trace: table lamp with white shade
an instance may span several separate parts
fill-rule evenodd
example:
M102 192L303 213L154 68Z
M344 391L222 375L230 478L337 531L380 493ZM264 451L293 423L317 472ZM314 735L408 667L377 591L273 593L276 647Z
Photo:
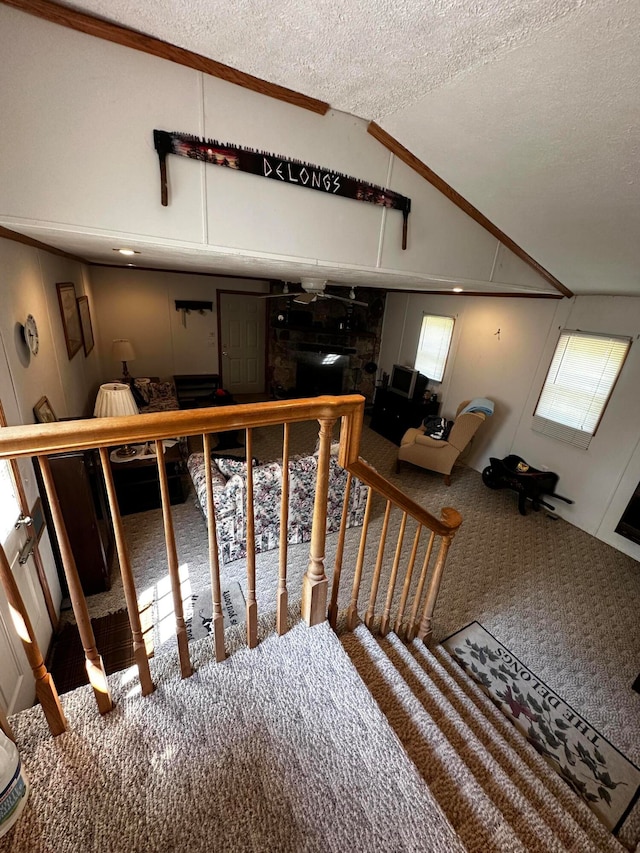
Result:
M129 385L115 382L101 385L99 389L94 409L94 417L103 417L137 415L139 411ZM127 457L135 455L136 451L132 446L126 444L115 452L118 456Z
M128 371L127 362L135 359L135 352L131 342L127 339L114 339L112 345L112 354L115 359L122 362L123 378L123 382L131 382L131 377Z

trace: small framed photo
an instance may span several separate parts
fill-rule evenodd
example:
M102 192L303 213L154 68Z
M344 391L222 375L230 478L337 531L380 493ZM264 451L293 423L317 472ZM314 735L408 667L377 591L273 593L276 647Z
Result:
M47 397L43 395L33 408L34 415L38 423L50 423L55 422L58 420Z
M69 359L73 357L83 345L82 331L80 321L80 316L76 299L75 286L72 282L64 282L56 285L64 332L66 345Z
M91 321L89 303L87 296L82 296L77 298L77 302L83 341L85 356L90 353L94 346L94 339Z

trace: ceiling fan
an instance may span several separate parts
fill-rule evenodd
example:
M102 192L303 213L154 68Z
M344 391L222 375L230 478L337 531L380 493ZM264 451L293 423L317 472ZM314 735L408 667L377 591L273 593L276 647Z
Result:
M302 292L289 292L289 282L284 282L283 290L281 294L268 294L261 298L280 298L285 297L292 298L294 302L305 304L309 304L321 299L331 299L341 301L351 305L356 305L364 307L368 307L367 303L356 300L354 287L350 287L349 298L326 293L326 286L328 281L323 279L307 278L302 278L300 283L302 288ZM349 285L337 285L346 287Z

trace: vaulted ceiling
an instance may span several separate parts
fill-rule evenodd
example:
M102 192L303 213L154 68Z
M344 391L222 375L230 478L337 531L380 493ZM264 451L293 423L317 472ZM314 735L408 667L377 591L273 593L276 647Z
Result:
M67 5L155 37L326 102L334 108L377 123L441 177L574 293L640 294L640 6L636 0L324 0L283 0L277 4L254 0L87 0Z

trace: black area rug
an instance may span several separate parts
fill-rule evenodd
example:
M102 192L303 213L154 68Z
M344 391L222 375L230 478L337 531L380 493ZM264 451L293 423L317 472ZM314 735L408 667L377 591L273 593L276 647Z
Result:
M472 678L479 683L492 700L554 769L589 806L610 831L615 833L619 831L640 794L640 770L529 669L478 622L473 622L441 642L443 646Z
M132 640L127 610L126 609L91 620L97 648L103 659L106 673L110 674L134 665ZM65 693L88 683L84 652L76 624L67 624L54 642L49 662L49 669L53 677L58 693Z

